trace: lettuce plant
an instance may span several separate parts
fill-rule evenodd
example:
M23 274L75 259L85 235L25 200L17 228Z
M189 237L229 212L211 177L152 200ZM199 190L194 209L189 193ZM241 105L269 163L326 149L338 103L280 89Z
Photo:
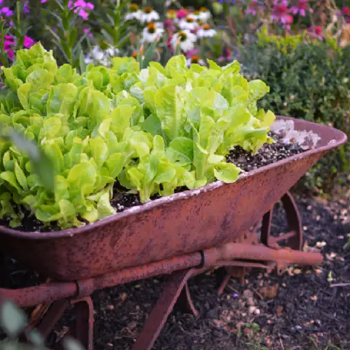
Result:
M0 219L10 220L10 226L18 226L26 211L44 223L56 222L62 228L81 226L86 222L93 222L116 213L110 202L115 181L128 190L138 192L142 202L146 202L154 195L171 195L178 188L194 189L217 179L229 183L237 180L240 170L236 165L225 162L225 157L237 144L247 150L255 152L265 143L271 141L267 134L275 115L257 108L257 101L270 90L262 81L257 80L248 82L240 73L240 66L236 61L222 68L209 60L209 69L195 64L188 68L184 56L174 56L165 67L152 61L148 68L140 70L138 62L132 58L114 58L112 68L88 65L84 73L80 74L68 64L58 66L52 54L38 44L29 49L18 51L13 67L3 69L5 84L0 97L0 122L4 127L12 128L36 144L51 161L55 176L54 189L46 188L35 172L33 165L25 152L5 140L0 140Z

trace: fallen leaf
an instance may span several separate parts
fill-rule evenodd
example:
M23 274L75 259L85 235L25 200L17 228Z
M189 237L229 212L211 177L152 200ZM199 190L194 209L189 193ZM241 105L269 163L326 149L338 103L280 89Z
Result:
M314 301L317 301L318 298L316 294L315 296L311 296L310 299Z
M258 290L260 295L265 299L272 299L276 298L278 290L279 285L277 284L272 286L263 287Z
M282 316L283 308L283 306L277 306L276 310L276 314L278 318Z

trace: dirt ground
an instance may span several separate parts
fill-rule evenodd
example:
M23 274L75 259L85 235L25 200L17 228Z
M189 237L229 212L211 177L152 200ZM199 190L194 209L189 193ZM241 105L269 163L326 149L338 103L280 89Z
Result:
M302 217L305 234L305 243L311 247L318 247L324 253L324 264L318 268L291 268L282 277L275 274L265 275L257 270L248 275L244 284L232 278L221 297L217 293L219 271L198 276L190 281L190 291L196 307L200 313L198 317L175 310L170 316L154 347L158 350L212 350L247 349L251 350L272 349L276 350L319 349L350 349L350 250L345 247L350 229L346 202L341 201L333 202L304 198L297 201ZM109 349L128 349L134 342L145 320L160 292L163 280L159 278L133 283L98 292L93 296L96 309L95 336L95 346L96 350ZM285 227L284 213L279 207L273 223L275 231Z

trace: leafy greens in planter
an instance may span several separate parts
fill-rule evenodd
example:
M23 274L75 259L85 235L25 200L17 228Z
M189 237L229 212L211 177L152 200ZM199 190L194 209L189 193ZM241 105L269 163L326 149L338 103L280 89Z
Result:
M89 66L81 76L68 64L58 67L52 54L38 44L29 49L18 51L15 63L11 68L3 68L5 85L0 98L1 107L0 121L3 126L14 129L35 143L52 162L55 173L55 190L50 190L40 182L26 153L4 140L0 140L0 219L10 220L10 226L20 225L24 207L44 223L57 222L61 229L83 225L84 221L92 222L114 214L115 210L110 203L114 182L118 181L125 188L139 192L142 203L148 201L153 194L171 195L178 187L197 188L217 179L226 182L235 182L241 169L225 161L225 157L232 148L238 145L255 152L265 143L271 141L267 134L274 119L273 113L257 109L256 102L270 90L262 81L257 80L248 82L240 73L240 67L236 61L225 67L220 67L209 60L209 69L198 65L187 67L185 57L177 56L171 58L165 67L152 61L147 69L140 70L138 63L132 58L114 58L112 68Z

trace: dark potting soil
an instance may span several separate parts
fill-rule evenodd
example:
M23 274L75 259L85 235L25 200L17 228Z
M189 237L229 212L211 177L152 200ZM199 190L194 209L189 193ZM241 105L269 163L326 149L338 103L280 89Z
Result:
M246 276L244 283L232 278L221 296L217 295L218 279L222 270L211 271L200 275L190 280L189 286L194 304L199 312L199 317L176 309L171 313L153 349L158 350L259 350L267 349L276 350L325 350L329 344L335 345L327 349L350 349L350 248L345 249L350 231L349 209L350 203L339 200L333 202L300 197L297 201L303 223L305 244L312 248L326 241L322 251L325 262L319 267L291 268L280 277L275 273L266 276L261 270L254 270ZM93 296L95 311L94 350L114 349L119 350L130 349L161 292L166 277L159 277L131 283L95 292ZM21 287L34 282L35 278L10 261L5 258L0 280L0 287ZM272 229L273 233L286 232L287 228L284 212L278 204L275 209ZM57 328L57 333L67 332L70 325L68 321L64 321L64 325Z
M229 153L226 158L227 162L233 163L239 167L243 170L247 172L276 162L283 159L293 156L300 153L305 152L305 151L298 143L285 144L280 141L274 137L276 141L275 143L263 145L256 154L249 153L239 146L235 147L236 148Z
M227 162L233 163L242 169L242 170L247 172L273 163L300 153L305 151L296 143L289 144L287 145L281 142L281 141L276 134L270 133L270 135L275 139L275 143L263 145L255 155L246 151L239 146L232 150L226 158ZM133 193L122 187L116 182L114 189L114 194L111 203L117 212L121 212L131 207L141 205L141 202L138 193ZM56 224L45 225L39 221L32 215L24 210L25 214L21 226L15 228L15 229L27 232L31 232L35 231L40 232L48 232L61 230ZM8 226L10 221L0 220L0 226ZM175 192L180 192L187 189L185 188L180 188ZM154 196L152 200L159 198L160 197Z

